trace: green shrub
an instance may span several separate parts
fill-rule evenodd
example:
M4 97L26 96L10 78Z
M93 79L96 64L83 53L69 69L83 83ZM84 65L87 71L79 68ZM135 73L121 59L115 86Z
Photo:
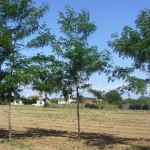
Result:
M32 99L30 100L26 98L19 98L22 100L23 104L28 105L35 104L36 103L37 99Z
M98 103L99 110L100 109L105 109L109 110L118 109L119 106L114 104L110 104L110 103L106 101L102 101Z
M34 146L32 144L21 141L17 140L11 140L10 143L11 146L18 147L22 149L25 148L30 148Z
M150 110L150 104L144 104L143 106L143 110Z
M142 106L136 102L134 103L129 105L129 109L135 110L139 110L142 109Z
M58 100L54 99L50 101L52 102L50 103L58 104Z
M94 104L85 104L85 106L84 104L85 108L94 109L98 109L99 108L98 105Z
M4 105L8 105L9 101L10 100L5 99L2 104Z
M8 105L9 101L8 99L4 99L4 100L0 98L0 105Z
M138 110L150 110L150 99L140 99L136 101L135 101L131 104L129 105L129 109Z
M111 104L118 105L120 105L122 103L122 99L121 95L118 91L114 90L110 90L112 91L107 91L109 92L105 93L104 98L104 100Z
M46 104L45 102L46 107L49 108L57 108L57 105L59 104L52 103L48 103Z
M44 105L45 108L48 108L49 107L49 103L45 102Z

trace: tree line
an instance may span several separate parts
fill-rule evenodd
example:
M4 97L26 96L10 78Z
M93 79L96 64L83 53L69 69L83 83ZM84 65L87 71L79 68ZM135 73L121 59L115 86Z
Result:
M121 94L116 90L111 90L107 92L95 90L94 89L90 89L89 92L93 94L94 97L98 100L102 100L99 102L97 101L97 103L89 104L88 103L85 107L89 108L104 109L117 109L117 108L121 109L125 109L140 110L150 110L150 97L146 96L141 96L138 98L137 99L129 98L126 99L122 98Z

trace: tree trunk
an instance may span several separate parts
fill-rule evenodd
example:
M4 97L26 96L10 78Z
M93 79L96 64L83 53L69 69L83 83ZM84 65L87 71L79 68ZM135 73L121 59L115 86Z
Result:
M78 139L80 142L80 117L79 104L79 96L78 87L76 88L77 96L77 113L78 127Z
M12 134L11 127L11 100L9 100L9 105L8 118L8 123L9 133L9 137L8 135L9 138L9 142L11 139Z

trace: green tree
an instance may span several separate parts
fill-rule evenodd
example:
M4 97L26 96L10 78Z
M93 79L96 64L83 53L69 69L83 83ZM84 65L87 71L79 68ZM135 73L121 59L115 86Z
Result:
M136 26L136 29L130 28L132 27L126 26L124 27L120 37L119 37L117 33L111 36L115 39L114 40L109 42L109 47L113 48L114 52L118 53L120 57L127 58L131 58L133 61L131 67L125 67L127 68L120 67L116 67L114 71L113 72L111 79L113 80L117 78L122 79L124 79L127 84L124 87L125 90L128 90L133 92L145 94L146 89L150 84L150 35L150 9L146 9L141 11L140 12L135 22ZM138 70L144 73L145 74L145 78L143 79L136 76L132 76L131 73L132 73L137 70Z
M107 92L106 93L104 97L104 100L111 104L113 104L117 105L121 104L122 100L121 94L117 91L116 90L112 90Z
M21 91L20 86L21 85L28 84L29 79L28 68L27 70L28 64L28 60L26 56L23 56L22 51L27 48L28 44L29 45L26 41L30 41L29 38L31 38L33 34L37 35L39 39L45 39L45 38L47 34L45 24L40 24L39 21L43 16L48 9L48 5L43 4L38 8L34 7L34 4L32 0L1 0L0 3L0 58L0 90L1 94L0 94L3 99L5 98L9 100L9 141L11 138L11 103L15 98L19 96L19 92ZM42 40L35 46L38 47L45 45L47 40L45 40L43 44ZM1 93L3 92L4 94Z
M150 100L150 97L142 96L140 96L137 100L141 101L145 101Z
M43 54L37 54L37 56L33 56L31 59L31 65L29 66L30 74L31 74L33 90L37 90L45 94L45 99L47 99L47 94L58 93L60 91L61 87L60 82L61 84L62 78L62 76L61 75L63 71L62 69L63 67L63 63L59 62L61 61L56 60L54 56L53 55L47 56Z
M66 6L65 11L66 9L65 13L61 12L59 13L60 18L57 22L61 25L60 28L62 35L56 42L52 43L53 49L56 51L60 58L64 63L64 65L62 77L62 87L63 95L66 97L74 91L76 93L77 101L77 107L78 129L78 138L80 141L80 125L79 104L80 90L89 87L89 83L88 85L87 82L92 74L96 72L102 73L103 72L108 73L109 64L108 63L110 59L110 54L107 50L99 52L96 46L89 46L88 41L89 36L96 31L96 27L94 23L90 22L90 17L89 12L83 10L78 13L77 13L72 9L68 6Z

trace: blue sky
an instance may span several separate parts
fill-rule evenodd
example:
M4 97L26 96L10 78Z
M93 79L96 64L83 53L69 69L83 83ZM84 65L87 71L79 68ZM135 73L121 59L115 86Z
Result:
M134 22L136 19L140 11L146 8L149 9L150 7L150 1L148 0L43 0L42 3L45 2L50 4L50 9L43 19L51 29L52 33L57 34L55 35L59 36L59 26L57 23L57 19L59 18L58 13L60 11L64 11L65 6L68 5L78 12L83 9L85 9L89 11L91 20L97 27L97 29L95 33L90 37L89 42L90 45L96 45L100 51L105 49L112 50L108 47L107 42L112 39L111 38L111 34L116 33L116 32L121 33L122 29L125 25L128 25L134 28L135 28L135 24ZM122 81L116 81L113 83L107 83L107 79L104 74L100 76L97 74L95 74L91 77L90 82L93 86L94 89L107 91L113 89L117 87L123 83ZM118 64L122 66L130 65L131 64L131 60L123 60L119 58L117 54L113 54L113 60L115 64ZM26 96L28 96L32 94L36 94L33 91L25 90ZM50 48L51 47L48 47L41 50L45 52L47 54ZM41 2L36 0L34 0L37 6L40 6ZM29 55L32 54L36 54L37 51L28 51ZM143 74L138 72L138 76L143 76ZM130 96L136 98L137 96L133 94ZM91 96L87 93L85 93L86 96ZM125 98L129 96L125 95L124 95Z

